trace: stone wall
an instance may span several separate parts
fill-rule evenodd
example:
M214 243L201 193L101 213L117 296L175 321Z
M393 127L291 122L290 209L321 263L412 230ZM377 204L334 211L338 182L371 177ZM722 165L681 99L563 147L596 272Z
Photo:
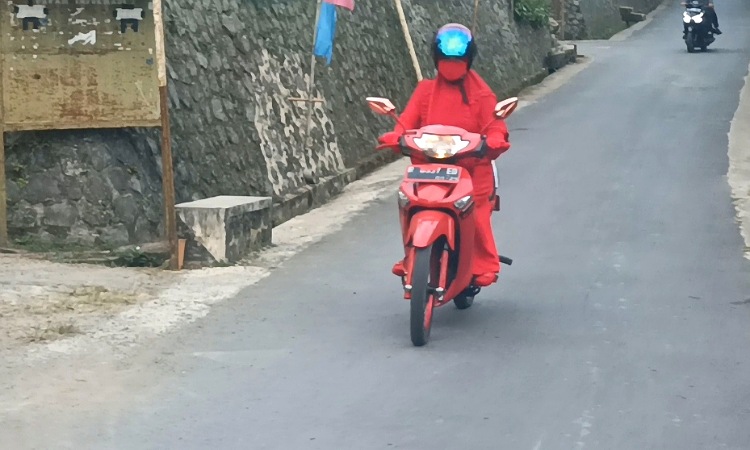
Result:
M580 40L587 39L588 35L585 18L581 8L581 0L565 0L565 19L564 26L561 32L562 38L565 40Z
M183 202L219 195L247 195L272 196L277 204L292 202L299 193L308 194L298 206L304 209L333 194L363 165L371 167L376 136L392 126L388 120L372 115L363 100L368 95L389 96L402 107L416 82L393 1L359 1L355 13L340 9L333 64L318 63L316 96L325 97L325 104L314 104L311 147L303 149L302 142L306 105L290 103L287 98L304 96L309 66L315 1L285 0L179 0L168 0L166 7L171 113L177 201ZM152 240L161 234L161 162L157 130L116 130L28 132L8 135L6 168L8 175L10 232L12 237L112 245ZM509 95L544 72L543 62L553 44L549 32L513 22L508 0L483 0L478 33L480 56L475 66L500 95ZM428 43L435 28L448 21L471 21L473 2L441 0L403 0L425 76L433 76ZM340 181L328 187L321 185L331 179Z
M625 23L621 20L618 6L626 6L633 7L634 12L642 13L646 14L652 11L661 4L663 0L579 0L586 31L586 37L592 39L605 39L622 30L626 27Z

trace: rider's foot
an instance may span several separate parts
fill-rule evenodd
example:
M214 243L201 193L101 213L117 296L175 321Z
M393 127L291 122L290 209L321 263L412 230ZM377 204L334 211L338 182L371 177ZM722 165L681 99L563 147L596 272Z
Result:
M494 283L498 280L498 274L490 272L475 276L474 283L477 286L481 287L485 287L490 285Z
M403 260L401 260L394 265L392 269L392 273L397 276L402 277L406 275L406 273Z
M721 35L722 33L718 27L714 27L714 34Z

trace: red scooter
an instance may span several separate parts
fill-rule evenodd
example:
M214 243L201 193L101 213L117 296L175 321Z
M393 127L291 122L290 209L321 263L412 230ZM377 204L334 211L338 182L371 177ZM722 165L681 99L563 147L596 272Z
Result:
M458 309L468 309L481 288L473 285L472 262L474 250L475 220L473 212L473 185L469 172L455 163L463 158L483 157L486 152L484 131L490 126L491 122L478 135L457 127L438 125L432 125L413 130L407 130L398 144L403 155L410 156L417 151L427 159L428 164L409 165L398 192L398 203L405 255L406 276L402 280L405 298L411 302L410 326L412 343L417 347L427 344L431 328L433 309L453 301ZM400 123L395 107L389 99L371 97L366 99L370 108L377 114L390 116ZM519 100L514 97L498 103L494 112L498 119L506 119L516 108ZM511 265L512 259L500 256L500 263ZM494 210L499 210L499 199L496 194ZM380 149L391 147L387 144L376 147Z

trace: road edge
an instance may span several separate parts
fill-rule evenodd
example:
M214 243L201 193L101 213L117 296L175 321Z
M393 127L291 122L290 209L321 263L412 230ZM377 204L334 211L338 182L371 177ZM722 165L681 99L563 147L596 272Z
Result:
M745 245L743 254L745 258L750 260L750 148L750 91L750 63L744 81L744 85L740 93L739 104L731 122L728 134L728 150L729 166L727 176L727 180L731 190L731 196L736 212L736 220L739 226L739 230Z

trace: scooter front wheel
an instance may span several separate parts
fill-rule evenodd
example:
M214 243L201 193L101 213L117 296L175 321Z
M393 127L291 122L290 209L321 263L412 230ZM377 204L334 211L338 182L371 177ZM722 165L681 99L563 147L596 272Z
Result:
M429 338L432 321L432 316L434 305L434 294L431 290L429 284L430 278L434 278L436 273L434 265L436 261L439 269L439 258L433 258L434 246L424 248L416 249L411 282L412 282L411 298L410 303L410 330L412 343L416 346L422 346L426 344Z

